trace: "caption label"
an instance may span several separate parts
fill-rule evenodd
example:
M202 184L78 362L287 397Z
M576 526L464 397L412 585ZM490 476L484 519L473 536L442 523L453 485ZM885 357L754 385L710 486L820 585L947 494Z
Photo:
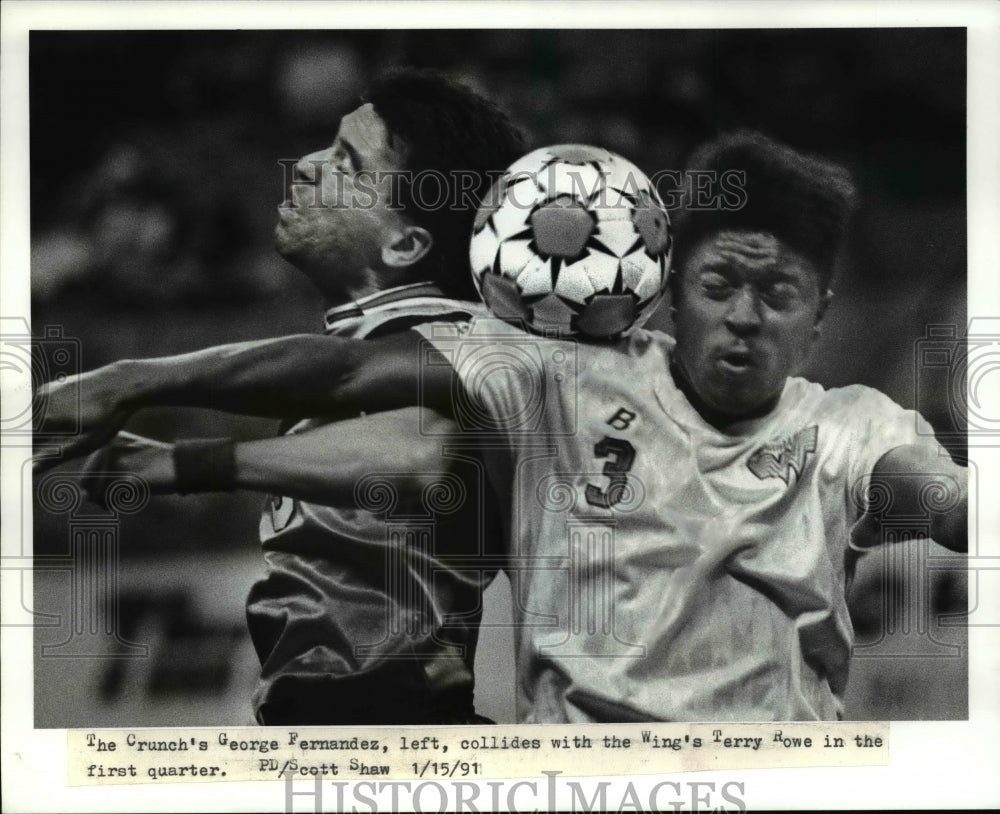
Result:
M313 778L351 780L373 779L412 780L511 778L537 777L541 769L576 776L655 774L722 769L734 769L888 765L889 724L867 722L846 724L677 724L566 726L468 727L377 729L339 728L248 728L152 730L72 730L68 732L69 785L81 785L278 780Z

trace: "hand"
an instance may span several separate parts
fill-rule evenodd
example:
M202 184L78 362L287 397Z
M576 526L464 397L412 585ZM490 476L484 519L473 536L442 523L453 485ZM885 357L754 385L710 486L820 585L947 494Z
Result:
M882 523L880 518L870 513L864 513L853 526L850 533L850 548L858 552L863 553L875 548L882 543Z
M942 546L956 552L966 552L968 545L968 468L956 464L937 447L929 444L900 445L885 453L878 461L872 471L871 485L883 496L877 501L884 504L877 515L866 511L851 530L850 546L861 552L881 543L883 525L886 519L915 517L927 520L928 536Z
M123 394L130 392L118 365L110 365L97 370L44 384L36 393L40 403L36 414L41 418L36 430L36 436L54 436L53 440L60 443L61 455L36 459L33 465L34 471L40 472L64 461L90 452L108 442L124 424L132 412ZM62 439L76 433L70 440Z
M80 474L81 483L89 501L105 507L104 493L118 474L127 473L143 479L155 495L174 492L176 479L173 460L173 445L125 432L121 432L106 446L89 456Z
M940 480L937 493L947 497L939 498L951 505L947 511L933 512L923 509L923 516L929 520L928 536L944 547L957 552L968 552L968 493L967 470L961 467L954 479ZM850 533L850 548L860 553L865 553L883 543L883 533L884 517L866 511L853 526Z

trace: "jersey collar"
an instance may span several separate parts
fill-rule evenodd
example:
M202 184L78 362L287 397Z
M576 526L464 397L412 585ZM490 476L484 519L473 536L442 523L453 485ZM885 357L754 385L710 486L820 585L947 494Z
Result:
M716 436L722 443L740 444L745 438L758 434L770 423L776 420L792 397L791 393L793 376L787 378L782 391L772 410L762 415L734 421L722 431L705 420L675 381L670 369L675 352L676 341L671 336L668 345L667 363L657 375L654 385L654 392L661 408L690 431Z
M362 317L373 309L401 300L417 297L443 297L444 294L437 284L427 281L398 286L383 290L351 302L331 308L325 312L325 330L329 331L338 327L347 320Z

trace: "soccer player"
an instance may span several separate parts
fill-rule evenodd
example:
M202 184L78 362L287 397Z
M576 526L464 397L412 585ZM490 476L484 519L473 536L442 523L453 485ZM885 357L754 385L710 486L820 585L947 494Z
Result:
M967 477L933 439L928 424L870 387L826 389L795 376L822 324L835 257L853 205L854 187L844 170L754 134L737 134L707 145L691 162L692 168L745 171L746 205L735 211L685 212L678 225L673 286L676 338L637 328L616 342L585 344L533 337L497 321L422 325L409 335L380 340L365 354L359 343L290 338L234 357L219 349L80 380L85 404L100 406L94 426L110 427L115 412L151 403L203 403L219 392L234 400L277 396L290 390L316 410L326 407L392 408L419 403L455 419L459 434L480 438L493 481L509 499L509 567L516 600L519 718L531 722L831 719L840 718L853 635L845 597L854 549L873 543L859 535L878 531L879 514L866 511L866 488L874 479L889 489L898 509L931 515L932 538L956 551L966 548ZM241 443L224 462L203 459L203 487L245 485L270 456ZM178 475L176 455L146 451L131 460L138 472L159 473L165 485ZM311 347L310 376L286 371L281 359L302 354ZM332 424L312 434L349 451L352 439ZM921 502L930 488L937 494L933 506Z
M473 664L484 589L495 572L495 565L459 570L448 559L466 552L469 538L489 547L492 527L476 467L455 458L439 462L440 484L467 496L444 505L433 495L400 493L389 474L373 482L369 509L337 509L309 501L315 492L273 492L260 519L260 537L268 572L251 590L247 602L248 627L263 668L253 699L256 717L261 724L445 724L478 721L473 708ZM471 224L479 201L494 177L524 151L522 135L498 108L474 92L433 72L408 69L387 74L370 85L360 106L343 117L333 144L296 162L288 199L280 207L273 239L278 251L312 280L326 303L325 334L358 341L398 333L426 320L466 320L482 308L465 268ZM404 450L416 422L409 413L405 422L387 414L365 422L358 448L385 443ZM286 422L289 444L328 417ZM179 446L180 458L212 455L218 444L198 443ZM293 419L311 414L304 403L279 412L257 402L260 412ZM391 491L400 504L390 527L378 499ZM133 445L158 446L133 437Z

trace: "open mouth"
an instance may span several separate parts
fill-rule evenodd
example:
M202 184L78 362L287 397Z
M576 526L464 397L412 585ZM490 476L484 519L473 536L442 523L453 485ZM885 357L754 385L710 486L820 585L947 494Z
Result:
M755 366L755 361L752 353L746 349L732 349L724 352L718 358L720 366L729 371L740 373L748 371Z

